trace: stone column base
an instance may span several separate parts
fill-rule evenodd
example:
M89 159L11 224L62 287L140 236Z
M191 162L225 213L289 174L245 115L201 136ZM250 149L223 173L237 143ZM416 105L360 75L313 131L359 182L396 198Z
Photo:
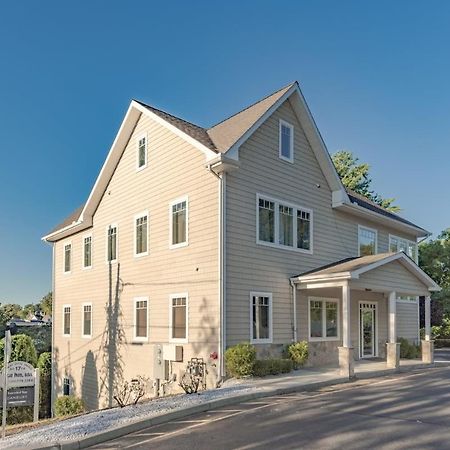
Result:
M429 341L425 340L421 340L422 359L423 363L433 364L434 362L434 341L430 340Z
M386 353L387 357L386 362L386 367L391 368L398 369L400 365L400 343L386 343L386 348L387 346Z
M354 377L354 367L353 348L349 347L338 347L339 357L339 361L340 375L350 378Z

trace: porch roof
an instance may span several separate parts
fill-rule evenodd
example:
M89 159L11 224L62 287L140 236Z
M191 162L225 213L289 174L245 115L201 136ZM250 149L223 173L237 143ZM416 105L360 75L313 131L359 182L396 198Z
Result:
M387 253L358 257L353 257L338 261L298 275L291 278L293 282L299 285L304 284L319 283L346 280L360 280L361 284L365 280L369 281L366 276L361 279L361 276L376 269L380 269L389 264L397 266L400 264L407 273L411 275L425 287L427 291L439 291L441 288L411 259L402 251L397 253ZM405 289L399 283L399 292Z

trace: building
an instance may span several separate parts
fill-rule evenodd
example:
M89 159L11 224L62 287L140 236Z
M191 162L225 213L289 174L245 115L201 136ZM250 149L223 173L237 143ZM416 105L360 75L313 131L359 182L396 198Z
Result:
M72 392L82 396L90 409L113 404L114 387L122 381L142 374L152 379L180 375L191 357L203 357L207 365L209 387L224 375L223 349L243 341L255 343L261 357L280 353L284 344L301 339L310 341L310 365L340 364L343 372L351 375L353 359L379 357L386 358L389 365L398 364L397 336L419 341L417 296L426 295L429 312L429 294L440 288L417 265L417 241L429 235L426 230L354 193L344 189L297 83L293 83L208 129L203 128L138 101L132 101L87 202L42 239L53 244L54 312L54 395ZM426 352L431 349L428 320Z

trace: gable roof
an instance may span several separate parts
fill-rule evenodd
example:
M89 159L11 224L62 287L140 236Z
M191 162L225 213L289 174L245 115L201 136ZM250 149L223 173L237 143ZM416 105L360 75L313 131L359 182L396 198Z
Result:
M398 261L427 287L429 291L440 291L441 289L437 283L430 277L411 259L403 251L395 253L384 253L359 257L347 258L292 277L291 280L297 283L316 282L320 282L332 280L358 279L363 274L382 266L393 262Z
M423 234L427 234L425 230L375 204L353 192L345 190L333 164L330 156L297 82L289 84L238 112L208 129L197 125L137 100L132 101L92 190L84 206L75 211L42 239L52 241L58 234L58 240L66 236L59 235L63 230L67 236L74 227L91 227L92 217L139 118L145 114L184 139L203 152L210 163L223 155L232 159L238 159L238 149L284 101L289 100L333 193L333 206L337 206L357 204L365 210L406 225Z

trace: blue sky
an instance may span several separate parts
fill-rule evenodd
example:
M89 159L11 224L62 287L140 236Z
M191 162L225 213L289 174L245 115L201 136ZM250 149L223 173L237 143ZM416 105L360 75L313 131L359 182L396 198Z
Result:
M436 234L450 225L450 210L448 206L450 94L449 82L450 56L450 3L442 1L315 2L237 1L222 2L206 1L185 2L105 1L86 2L30 1L3 3L0 24L0 302L37 302L51 287L51 250L39 238L86 199L132 97L140 99L206 127L293 80L298 80L330 151L349 149L371 165L375 190L386 196L395 196L405 216Z

